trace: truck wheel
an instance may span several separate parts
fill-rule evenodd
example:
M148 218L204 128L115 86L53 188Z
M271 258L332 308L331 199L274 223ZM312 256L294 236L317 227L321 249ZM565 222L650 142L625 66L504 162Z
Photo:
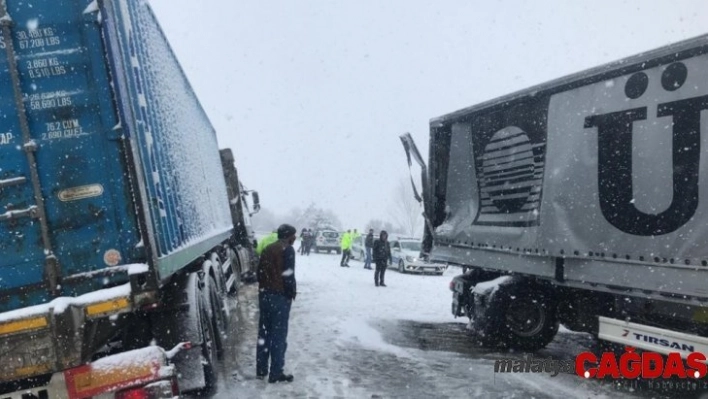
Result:
M398 269L399 273L403 274L404 272L404 264L402 259L400 259L398 265Z
M213 277L209 275L209 283L207 287L209 298L209 304L211 312L211 318L217 357L219 360L223 359L224 347L223 339L226 335L228 326L228 313L224 302L219 294L216 290L216 284Z
M491 299L484 310L480 313L477 305L475 305L474 327L485 345L511 348L529 351L536 351L545 347L552 341L558 331L559 325L556 312L556 305L551 293L540 287L526 287L519 285L514 285L501 288Z
M241 283L241 278L242 268L240 259L235 253L232 258L231 270L234 278L234 282L228 293L229 296L234 297L238 297L239 292Z
M218 357L215 333L212 321L209 316L208 305L205 300L200 300L200 327L202 331L202 341L201 345L203 373L204 373L205 385L197 394L197 397L202 397L209 396L214 393L217 387L218 375L215 369L215 363Z
M210 261L211 261L214 268L215 274L215 280L218 285L218 293L226 293L226 281L223 270L222 263L220 256L216 253L212 253L210 257Z

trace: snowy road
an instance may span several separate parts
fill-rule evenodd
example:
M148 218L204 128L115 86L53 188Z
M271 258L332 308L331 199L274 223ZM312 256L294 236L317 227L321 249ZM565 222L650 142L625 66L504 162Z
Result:
M237 308L232 314L231 331L224 360L220 363L219 388L215 398L434 398L498 397L505 398L600 398L628 397L631 393L624 389L618 392L611 384L582 380L574 375L524 374L494 374L494 361L505 357L520 358L523 354L502 353L480 348L465 330L465 319L454 319L450 313L449 281L459 270L448 270L445 276L402 275L390 269L386 274L387 287L377 288L373 282L373 271L363 269L360 262L350 261L351 268L340 268L337 255L313 254L308 257L297 257L298 298L293 304L286 358L286 371L295 375L295 382L288 384L271 384L255 379L255 348L257 313L257 286L243 286ZM564 331L549 346L534 356L569 359L594 345L591 336ZM657 397L656 393L643 392L639 397Z

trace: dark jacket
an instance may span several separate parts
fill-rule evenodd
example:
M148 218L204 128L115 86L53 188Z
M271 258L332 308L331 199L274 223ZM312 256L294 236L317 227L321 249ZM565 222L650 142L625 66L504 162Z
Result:
M390 245L388 241L384 241L379 239L374 242L373 247L373 252L372 257L375 262L385 262L387 261L392 262L392 258L391 254Z
M258 267L258 275L259 289L266 292L282 294L290 299L295 299L296 293L295 266L295 251L292 246L285 243L279 240L267 246L261 255Z
M367 235L365 239L365 248L372 248L374 243L374 239L373 234L371 234L371 233Z

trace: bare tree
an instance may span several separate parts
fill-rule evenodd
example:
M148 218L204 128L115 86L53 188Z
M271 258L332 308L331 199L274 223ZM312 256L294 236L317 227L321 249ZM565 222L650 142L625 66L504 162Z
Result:
M291 210L290 219L294 226L310 228L315 230L322 229L332 229L337 230L341 229L341 222L335 213L330 210L318 207L315 203L311 203L305 210L295 209Z
M262 208L258 214L254 215L252 220L255 230L263 232L270 232L284 222L292 225L299 229L305 228L318 229L331 229L339 231L342 225L337 215L331 210L318 207L316 204L312 203L304 209L295 207L284 213L280 213L276 214L268 209Z
M400 180L394 191L393 202L390 208L390 214L396 226L400 233L415 237L422 235L424 220L422 216L423 209L421 204L417 202L414 197L412 188L409 180L404 178Z
M368 231L368 230L373 229L375 233L377 233L384 229L384 221L379 219L371 219L366 225L365 231L369 232Z
M394 224L388 221L384 221L379 219L372 219L367 223L365 232L366 231L367 233L369 229L373 229L375 234L379 234L380 231L383 230L387 231L389 234L396 234L407 235L408 233L404 231L399 227L394 226Z
M260 232L270 232L277 228L278 224L276 215L273 212L266 208L261 208L261 210L251 218L252 224L254 230Z
M384 230L391 234L399 232L399 228L397 228L390 222L385 222L382 228Z

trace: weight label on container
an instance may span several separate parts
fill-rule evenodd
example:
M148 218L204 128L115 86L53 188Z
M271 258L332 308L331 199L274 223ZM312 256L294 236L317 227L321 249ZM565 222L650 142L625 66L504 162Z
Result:
M57 91L55 92L37 94L32 94L28 96L29 104L30 109L34 111L71 106L73 103L71 98L67 92L63 91Z
M22 49L42 48L46 47L57 46L61 44L61 38L55 35L55 30L50 27L37 29L25 31L23 30L17 31L16 35L18 39L19 48Z
M101 196L104 192L102 185L98 184L91 184L93 185L88 185L70 188L59 191L58 198L63 202L74 201L94 197Z
M50 57L48 58L43 58L30 60L25 62L25 66L27 67L29 76L31 79L66 75L68 69L60 62L58 57Z

